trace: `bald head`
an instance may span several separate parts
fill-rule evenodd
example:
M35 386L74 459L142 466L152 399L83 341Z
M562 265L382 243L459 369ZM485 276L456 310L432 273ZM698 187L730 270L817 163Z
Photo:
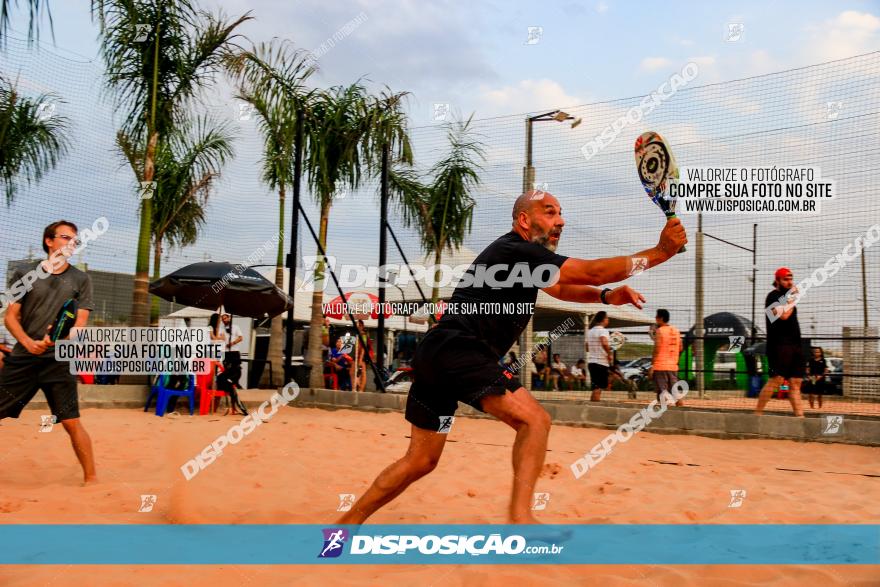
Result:
M530 215L534 211L541 211L547 203L559 205L558 201L553 195L548 192L537 190L531 190L520 195L515 201L512 212L512 219L515 225L519 217L520 213L525 212Z
M555 251L564 223L559 202L551 193L539 190L532 190L524 193L518 197L514 204L512 212L513 230L522 236L525 240L539 244Z

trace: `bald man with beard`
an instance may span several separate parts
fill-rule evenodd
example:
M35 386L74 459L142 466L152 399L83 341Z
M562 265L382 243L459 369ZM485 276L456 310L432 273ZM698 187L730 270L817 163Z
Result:
M514 470L512 492L507 515L509 523L537 523L530 508L536 481L543 466L551 421L548 413L521 384L517 376L518 365L501 366L498 359L505 355L526 327L533 314L539 288L559 300L586 303L631 304L640 309L646 298L628 286L600 289L594 286L623 281L631 275L635 257L650 268L671 259L688 241L679 219L668 220L655 247L631 255L589 261L555 254L565 225L559 200L547 192L532 191L518 197L512 209L512 230L497 239L478 255L455 290L446 312L437 326L429 331L416 349L413 361L413 383L408 394L405 418L411 423L411 440L406 454L381 472L363 496L338 520L337 524L359 524L437 466L459 402L466 403L507 423L516 433L512 457ZM473 313L482 304L498 304L507 311Z

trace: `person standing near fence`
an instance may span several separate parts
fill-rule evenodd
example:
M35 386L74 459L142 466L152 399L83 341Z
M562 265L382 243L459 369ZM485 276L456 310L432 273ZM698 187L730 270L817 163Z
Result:
M671 391L678 379L677 375L679 358L682 350L681 333L669 323L670 315L667 309L658 309L655 317L656 327L654 335L654 347L651 370L658 401L663 397L667 397L667 404L671 402L672 396ZM683 400L679 399L675 402L675 406L683 406Z
M808 401L811 409L814 408L814 402L817 395L819 410L823 405L823 394L825 393L826 381L826 377L829 371L826 360L824 356L824 350L820 347L812 347L812 355L809 361L808 368L809 381L805 385L808 396Z
M356 322L358 333L356 344L356 362L357 366L356 377L356 383L353 390L360 392L365 390L367 378L367 374L366 355L368 354L372 362L375 357L372 346L372 341L370 335L366 330L364 321L360 319ZM366 344L362 343L365 339Z
M89 315L93 309L92 286L89 276L67 262L78 244L76 224L62 220L46 226L43 235L43 248L49 259L35 262L26 268L18 268L13 272L12 283L27 283L38 269L38 263L42 263L43 277L32 280L29 289L18 299L8 306L4 324L17 342L0 373L0 420L8 417L17 418L39 389L43 390L53 417L62 424L69 436L75 453L82 467L85 484L97 482L94 455L91 440L80 420L76 375L70 374L70 362L55 360L54 345L48 335L48 331L65 302L70 299L78 300L74 329L86 326Z
M589 324L589 330L587 338L588 368L592 387L591 401L600 401L602 391L608 387L609 371L613 358L607 326L611 322L605 311L599 311L592 319Z
M782 267L775 271L774 288L767 296L765 302L765 315L767 336L766 349L769 365L770 377L760 393L755 412L760 415L774 391L779 389L785 381L789 381L789 400L795 415L799 417L804 417L801 394L801 384L805 369L806 361L803 355L801 335L796 308L798 290L793 281L793 274L788 268Z

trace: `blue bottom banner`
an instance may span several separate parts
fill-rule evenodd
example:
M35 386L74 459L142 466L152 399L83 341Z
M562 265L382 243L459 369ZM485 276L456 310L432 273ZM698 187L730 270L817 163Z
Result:
M880 525L666 525L374 525L352 526L312 525L25 525L3 524L0 528L0 564L208 564L615 564L784 564L789 565L880 564Z

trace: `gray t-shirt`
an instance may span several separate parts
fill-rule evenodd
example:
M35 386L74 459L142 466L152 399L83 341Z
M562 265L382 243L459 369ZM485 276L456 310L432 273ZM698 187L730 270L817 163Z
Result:
M65 271L59 274L50 275L44 279L37 278L33 283L31 289L16 302L21 304L21 324L28 336L37 341L42 340L64 304L70 298L76 299L80 310L94 310L91 281L87 274L70 264ZM29 272L35 270L39 261L17 269L13 273L11 281L13 284ZM21 343L17 343L13 349L12 356L26 355L30 354Z

